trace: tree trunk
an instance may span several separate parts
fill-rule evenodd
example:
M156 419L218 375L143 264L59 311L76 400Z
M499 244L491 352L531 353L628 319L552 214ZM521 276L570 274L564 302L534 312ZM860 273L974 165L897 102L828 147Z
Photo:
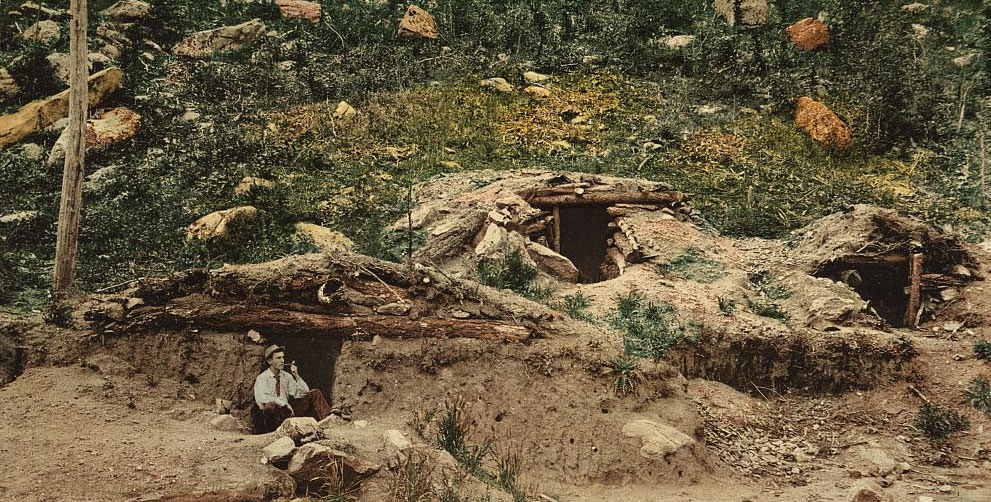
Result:
M57 296L65 294L73 285L75 273L77 248L82 202L82 179L85 162L85 127L88 105L88 80L86 31L87 27L87 0L71 0L70 5L71 16L70 25L70 84L68 132L59 215L53 282L53 293Z

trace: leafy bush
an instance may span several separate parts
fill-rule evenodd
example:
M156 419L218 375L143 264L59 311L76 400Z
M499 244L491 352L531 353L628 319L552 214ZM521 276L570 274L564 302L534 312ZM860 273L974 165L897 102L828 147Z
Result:
M586 311L590 304L588 297L584 296L583 291L579 291L571 295L564 295L563 302L560 307L570 318L591 322L595 320L594 316Z
M703 283L711 283L725 276L725 266L721 263L707 259L701 251L695 248L689 248L685 252L669 261L658 265L658 270L663 274L671 275L680 279L691 280Z
M991 417L991 382L986 377L980 376L971 380L970 384L965 393L964 403L970 404L973 408Z
M973 350L977 358L991 363L991 342L985 341L978 341L973 345Z
M969 420L962 415L952 410L948 410L929 403L924 403L920 407L914 421L914 427L931 439L938 442L943 442L947 440L952 433L960 431L967 430L970 426Z
M502 289L508 289L528 298L535 299L547 298L549 292L536 286L534 282L537 275L537 269L525 262L519 250L514 250L508 254L494 259L481 259L477 266L478 279L482 284Z
M643 381L643 375L639 368L639 364L636 359L623 356L617 356L612 361L610 372L614 377L614 389L617 395L624 395L632 393L636 393L639 386Z
M694 336L680 324L675 307L665 303L659 305L645 301L641 293L632 291L617 298L617 309L609 314L608 320L611 325L623 333L624 351L628 355L661 360L669 349L681 342L694 340Z

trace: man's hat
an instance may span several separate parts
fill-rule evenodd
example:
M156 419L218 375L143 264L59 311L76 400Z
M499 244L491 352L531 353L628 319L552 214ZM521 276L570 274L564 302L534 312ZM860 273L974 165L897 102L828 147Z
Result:
M274 353L280 351L284 352L286 348L273 344L266 349L265 354L265 359L268 360L271 356Z

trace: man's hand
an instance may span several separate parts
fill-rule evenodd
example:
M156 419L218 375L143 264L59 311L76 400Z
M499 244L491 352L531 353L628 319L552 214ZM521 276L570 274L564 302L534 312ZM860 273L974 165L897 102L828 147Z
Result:
M290 367L290 371L292 375L298 379L299 379L298 368L294 360L291 364Z

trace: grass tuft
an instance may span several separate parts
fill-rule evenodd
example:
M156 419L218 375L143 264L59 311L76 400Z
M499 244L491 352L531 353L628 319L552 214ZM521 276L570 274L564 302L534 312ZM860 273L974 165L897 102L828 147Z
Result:
M981 412L990 417L991 417L991 382L985 377L979 376L972 379L969 386L966 390L964 403L969 404L976 410Z
M713 283L726 275L725 266L721 263L707 259L701 251L695 248L689 248L685 252L666 263L659 264L657 268L660 273L685 280L691 280L702 283Z
M683 340L688 341L694 340L694 335L680 324L675 308L666 302L659 305L644 300L642 294L634 290L617 298L617 309L609 314L608 320L611 325L623 333L624 351L627 355L661 360L668 350Z
M925 403L920 406L914 422L914 427L919 430L930 439L936 442L945 442L952 433L967 430L970 426L968 419L959 413L952 410L948 410L929 403Z
M534 284L537 274L536 268L525 262L519 250L515 250L502 257L491 259L482 259L477 266L477 272L479 280L482 284L502 289L508 289L530 299L543 299L549 297L549 291L538 287Z

